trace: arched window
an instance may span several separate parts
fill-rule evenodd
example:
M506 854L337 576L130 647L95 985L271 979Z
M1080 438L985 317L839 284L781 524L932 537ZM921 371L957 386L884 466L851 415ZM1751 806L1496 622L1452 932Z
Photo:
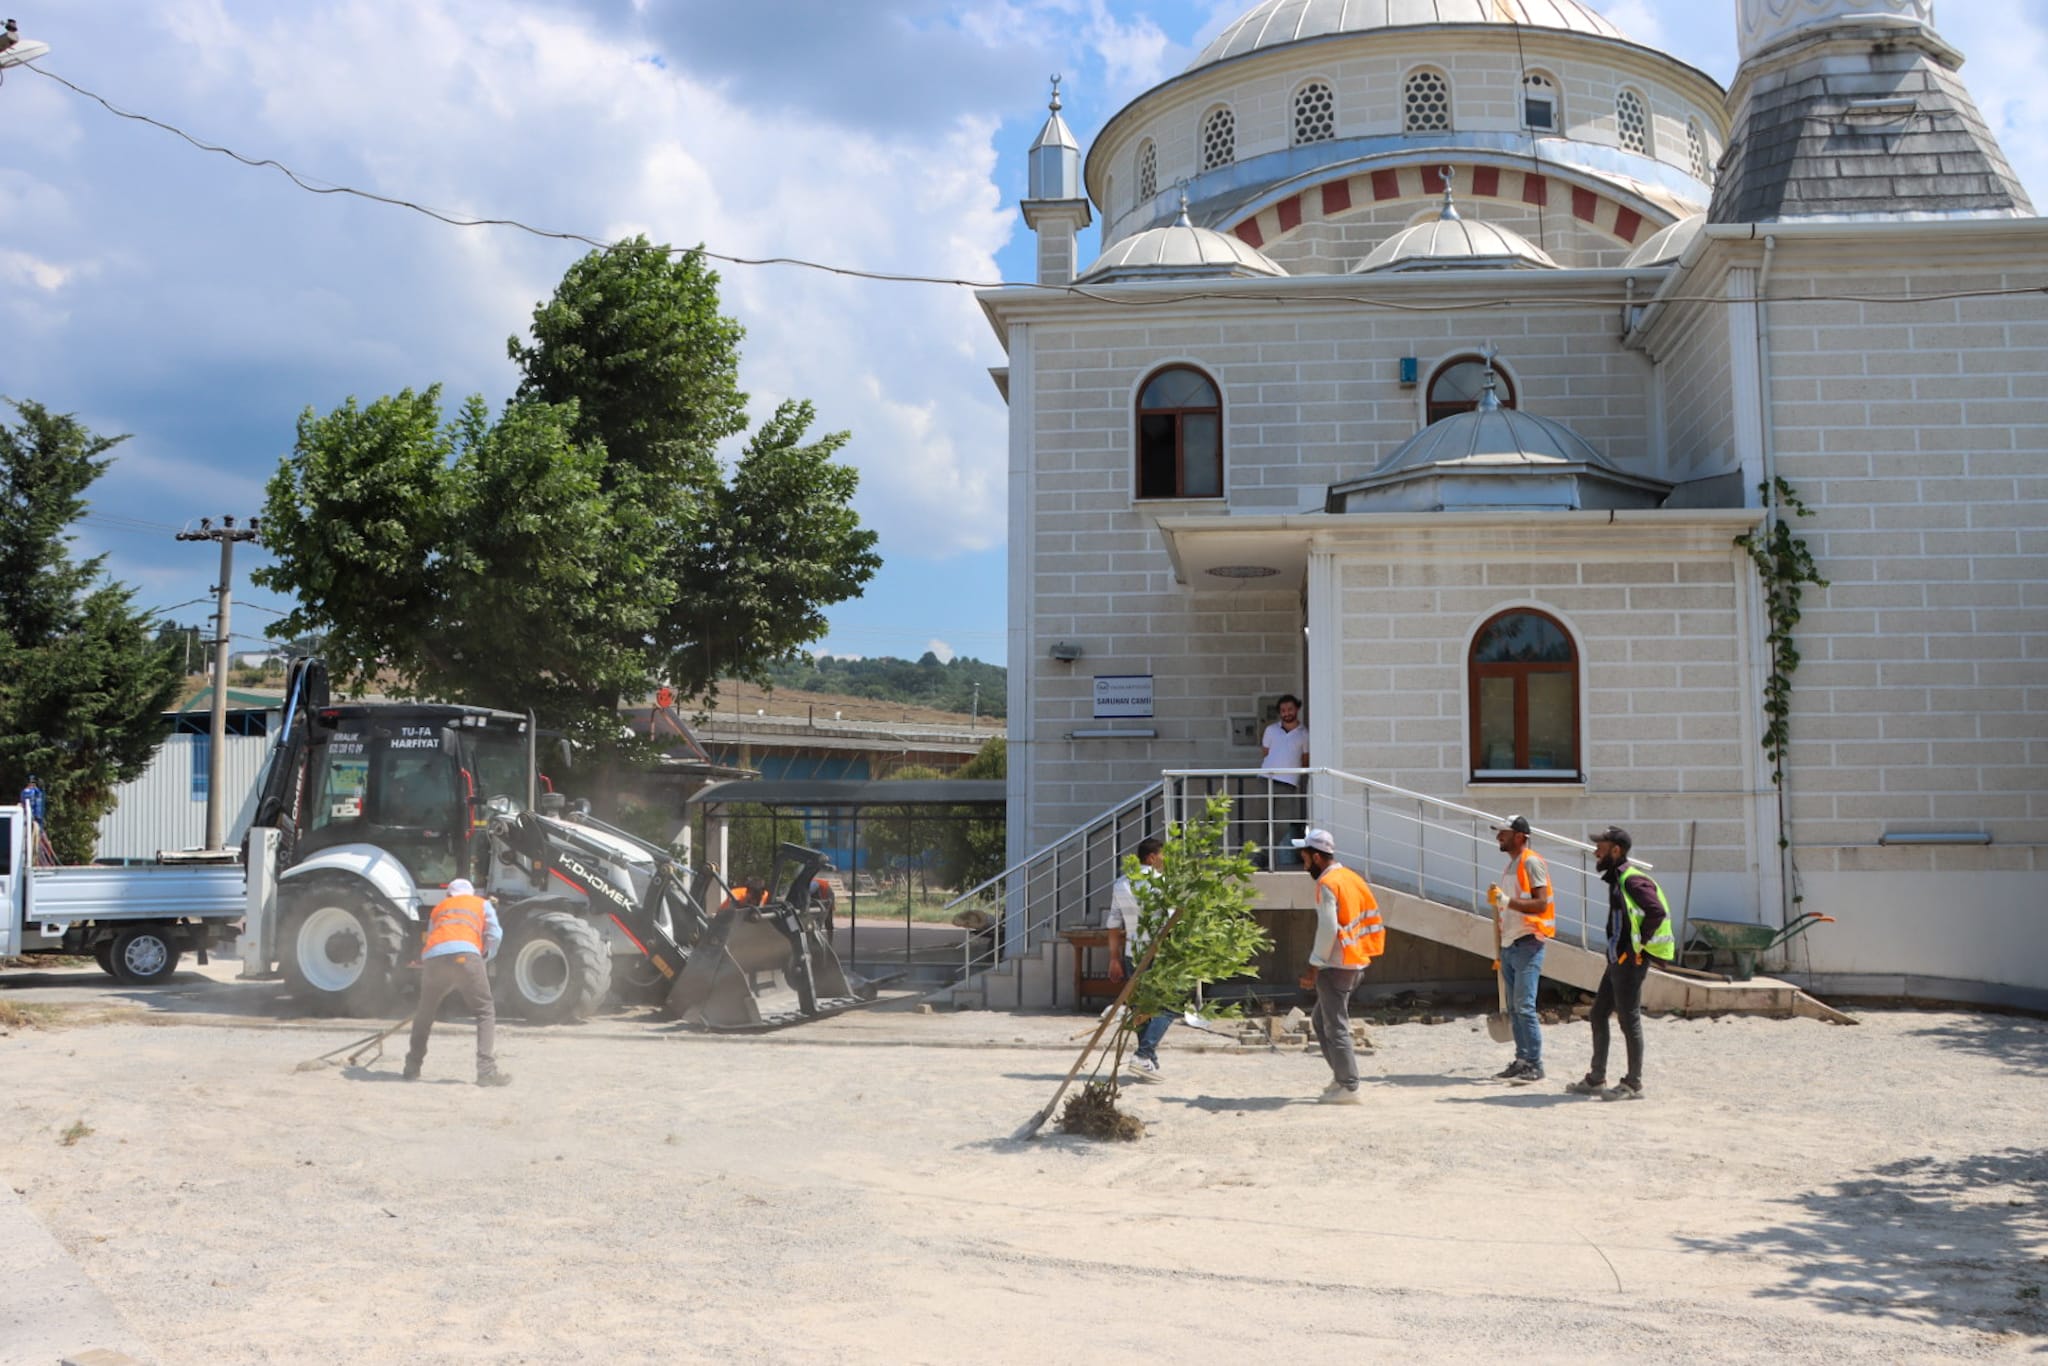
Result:
M1633 89L1623 88L1618 95L1616 102L1616 120L1618 141L1624 149L1646 155L1651 155L1650 127L1643 98Z
M1475 779L1542 780L1575 780L1580 776L1578 732L1578 657L1571 636L1553 618L1531 609L1515 609L1495 615L1475 635L1468 660L1472 775Z
M1233 164L1235 157L1235 123L1233 110L1225 106L1211 111L1204 119L1202 131L1201 156L1202 169L1206 171Z
M1138 198L1140 204L1148 202L1157 195L1157 159L1156 144L1148 138L1139 147L1136 163Z
M1306 83L1295 94L1293 109L1293 144L1299 145L1332 139L1335 133L1334 98L1331 86L1319 80Z
M1532 71L1523 76L1522 122L1524 127L1534 132L1554 132L1560 127L1558 88L1556 83L1547 73Z
M1169 367L1152 376L1139 391L1138 410L1137 498L1210 498L1223 496L1220 395L1214 383L1200 371L1186 367Z
M1436 70L1424 68L1409 74L1404 87L1404 130L1411 133L1449 130L1452 126L1451 115L1450 86L1447 78Z
M1710 184L1712 168L1709 160L1706 141L1698 120L1688 120L1687 133L1689 170L1695 179Z
M1427 426L1459 413L1474 411L1485 389L1487 362L1477 354L1457 357L1440 367L1431 377L1427 391L1425 421ZM1502 406L1510 408L1517 406L1514 386L1510 377L1496 366L1493 370L1496 394Z

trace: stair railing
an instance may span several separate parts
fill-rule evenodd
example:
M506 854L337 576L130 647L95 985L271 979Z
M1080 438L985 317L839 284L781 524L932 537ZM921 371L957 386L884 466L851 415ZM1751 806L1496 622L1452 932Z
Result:
M1307 786L1307 798L1267 782L1274 772L1246 769L1172 770L1163 774L1163 796L1168 822L1179 823L1214 792L1231 794L1235 805L1227 839L1232 851L1256 844L1255 861L1277 871L1301 866L1290 841L1311 826L1331 831L1341 860L1374 883L1487 916L1486 887L1504 878L1508 859L1499 849L1495 830L1506 822L1502 816L1335 769L1287 771ZM1550 868L1559 937L1591 949L1604 943L1608 898L1588 841L1534 826L1529 841ZM1646 871L1654 865L1634 859Z
M1092 924L1121 871L1122 858L1146 837L1164 835L1162 783L1154 783L1096 817L1081 824L1018 863L945 903L944 914L980 909L990 917L989 928L963 936L961 961L954 986L1009 959L1021 959L1064 930ZM1022 970L1018 975L1018 1003L1022 1005Z

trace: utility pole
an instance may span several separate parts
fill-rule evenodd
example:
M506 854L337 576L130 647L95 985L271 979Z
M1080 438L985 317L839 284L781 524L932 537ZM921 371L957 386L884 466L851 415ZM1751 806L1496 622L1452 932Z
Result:
M973 694L971 724L971 729L978 729L978 709L980 685L977 680L973 685Z
M233 548L236 543L256 541L259 534L259 520L252 517L240 528L232 515L223 517L217 528L211 518L200 518L199 531L186 530L176 533L177 541L211 541L220 544L220 579L214 589L217 601L215 651L209 749L205 848L211 852L225 848L224 829L225 805L224 801L227 680L230 652L230 620Z

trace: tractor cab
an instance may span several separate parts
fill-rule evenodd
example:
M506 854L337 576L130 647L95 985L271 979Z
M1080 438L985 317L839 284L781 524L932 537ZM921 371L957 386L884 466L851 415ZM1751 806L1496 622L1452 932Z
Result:
M293 861L337 845L370 845L386 851L404 865L417 886L437 888L458 877L477 877L488 856L487 803L502 796L514 811L524 809L530 792L528 718L514 714L452 705L385 703L325 706L308 719L319 736L304 765Z

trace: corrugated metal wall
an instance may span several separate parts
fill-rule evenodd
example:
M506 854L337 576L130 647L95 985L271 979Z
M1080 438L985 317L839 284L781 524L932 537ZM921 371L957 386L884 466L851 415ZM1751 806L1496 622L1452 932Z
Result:
M100 821L96 856L103 860L152 860L162 850L197 849L205 844L205 767L209 736L176 733L167 738L146 773L116 789L116 807ZM272 742L270 736L227 736L224 787L228 799L226 835L228 846L237 847L252 817L264 764Z

